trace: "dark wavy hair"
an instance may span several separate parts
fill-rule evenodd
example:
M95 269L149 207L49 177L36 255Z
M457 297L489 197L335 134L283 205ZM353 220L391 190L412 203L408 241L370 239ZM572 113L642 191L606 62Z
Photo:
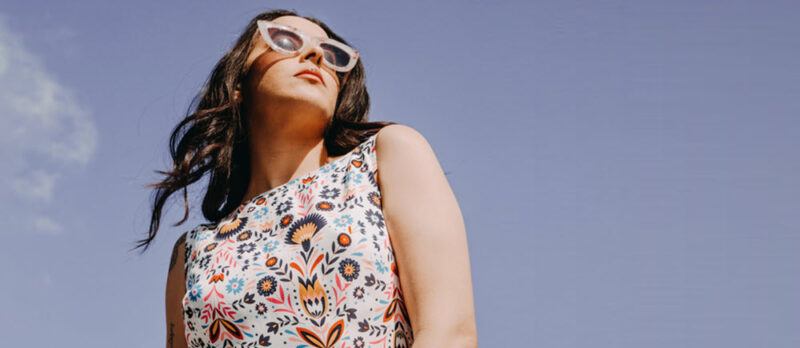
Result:
M184 217L172 226L179 226L187 220L190 211L187 187L209 173L209 180L202 204L202 215L212 223L217 223L236 209L243 200L250 176L248 129L242 110L242 104L247 95L243 90L240 98L234 98L237 86L245 86L245 61L255 43L258 20L272 20L278 17L289 15L305 18L322 27L329 37L348 45L346 40L335 33L319 19L298 15L294 10L274 9L259 14L250 21L231 49L227 51L217 63L198 94L194 97L186 115L171 132L169 146L173 167L168 171L154 171L165 177L161 181L144 185L154 190L150 227L146 238L136 241L135 249L143 247L142 254L155 238L160 225L162 211L168 198L179 190L183 190ZM345 154L381 128L397 122L384 121L368 122L369 100L364 67L360 59L341 85L334 113L324 133L324 145L328 153L333 156Z

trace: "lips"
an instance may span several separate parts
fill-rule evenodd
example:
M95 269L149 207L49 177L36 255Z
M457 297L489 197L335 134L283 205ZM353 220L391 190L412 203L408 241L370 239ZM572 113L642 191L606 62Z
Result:
M295 75L295 76L299 76L303 75L312 76L316 77L316 79L324 84L324 81L320 73L317 71L309 69L304 69Z

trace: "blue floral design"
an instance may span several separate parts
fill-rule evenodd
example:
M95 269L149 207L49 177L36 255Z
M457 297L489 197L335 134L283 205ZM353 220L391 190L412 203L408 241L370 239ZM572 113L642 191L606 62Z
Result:
M385 273L390 270L388 268L388 267L384 265L384 263L380 260L379 259L376 263L376 269L381 273Z
M256 210L253 214L253 215L255 219L262 220L269 212L269 208L268 206L264 206L260 209Z
M361 183L363 176L363 174L359 172L347 172L344 177L343 180L344 183L352 182L352 183L357 185Z
M334 166L330 165L329 164L331 163L324 165L318 169L320 173L327 173L333 170Z
M338 226L339 227L345 227L353 223L353 218L348 214L344 214L334 219L334 224Z
M194 284L194 285L190 290L188 294L189 299L192 301L196 301L202 297L203 293L200 284Z
M241 278L235 277L230 279L226 287L227 292L234 294L237 294L242 291L242 290L244 286L244 280Z
M276 250L279 245L279 244L278 240L272 239L272 240L265 242L263 248L263 252L265 253L269 253L275 250Z

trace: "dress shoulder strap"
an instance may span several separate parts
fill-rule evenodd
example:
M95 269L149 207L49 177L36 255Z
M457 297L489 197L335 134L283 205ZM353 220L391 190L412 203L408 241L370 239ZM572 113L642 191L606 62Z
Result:
M360 158L363 162L361 170L368 178L371 184L377 189L378 187L378 171L377 158L375 149L377 134L377 132L370 136L359 145L361 154Z

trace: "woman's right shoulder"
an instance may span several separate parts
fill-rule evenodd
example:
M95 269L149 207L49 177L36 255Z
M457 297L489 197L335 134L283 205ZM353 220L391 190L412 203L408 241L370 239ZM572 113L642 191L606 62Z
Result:
M170 273L178 262L180 257L184 258L179 261L186 261L184 256L186 249L186 243L187 237L191 231L186 231L181 234L176 240L173 245L170 260L169 269L168 267Z

